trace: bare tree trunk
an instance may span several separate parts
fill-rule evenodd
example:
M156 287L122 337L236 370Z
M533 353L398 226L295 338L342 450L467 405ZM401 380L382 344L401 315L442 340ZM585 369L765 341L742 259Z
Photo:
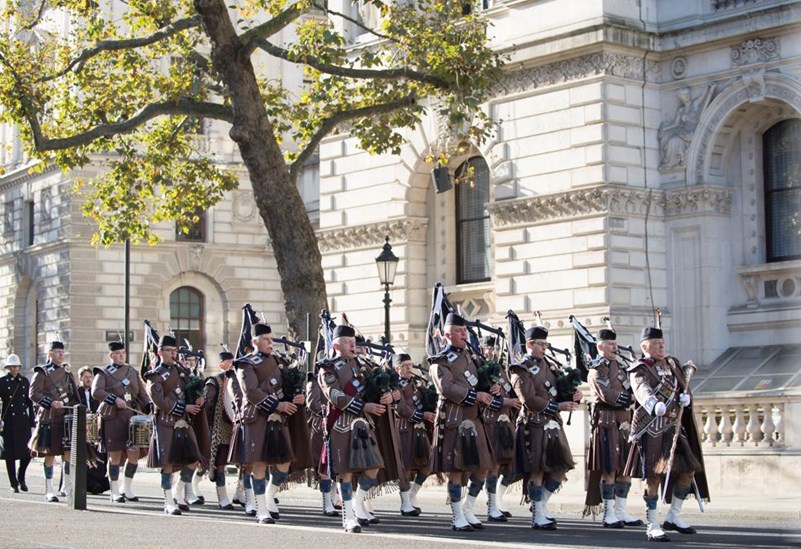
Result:
M212 62L230 93L230 99L234 112L234 120L229 135L238 145L252 184L255 201L271 239L280 277L289 329L295 337L305 337L306 313L316 319L321 309L327 306L327 296L317 239L298 191L290 177L282 152L276 140L273 127L261 98L253 66L235 31L223 0L195 0L195 5L211 43Z

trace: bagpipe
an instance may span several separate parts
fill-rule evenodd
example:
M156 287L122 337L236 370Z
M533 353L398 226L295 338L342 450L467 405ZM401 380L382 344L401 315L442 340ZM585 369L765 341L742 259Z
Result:
M243 315L239 341L237 347L235 358L238 359L244 356L251 354L254 350L252 343L252 326L260 322L260 320L250 304L246 303L242 308Z
M598 359L597 340L581 322L575 316L570 315L569 320L574 330L574 350L576 358L576 366L581 372L582 379L586 382L590 363ZM629 366L636 359L635 350L631 347L625 346L618 344L617 356ZM612 329L611 323L609 317L604 317L608 327ZM624 356L620 351L625 351L630 356Z
M140 364L140 376L144 379L145 374L152 369L158 367L160 363L160 358L158 355L158 347L159 335L148 320L143 320L144 326L143 349L142 358Z
M305 394L305 387L307 379L307 373L305 370L306 358L308 353L303 343L291 341L285 337L273 339L274 345L284 345L284 351L274 348L273 353L277 354L286 364L281 368L282 386L284 395L282 400L289 402L293 400L296 395ZM290 352L290 348L297 350L296 352Z

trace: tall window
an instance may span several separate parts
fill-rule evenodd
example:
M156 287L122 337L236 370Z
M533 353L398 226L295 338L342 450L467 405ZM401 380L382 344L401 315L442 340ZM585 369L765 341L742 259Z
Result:
M489 169L485 160L480 157L474 157L462 164L455 172L457 183L456 188L456 231L458 256L457 283L466 283L490 280L490 266L491 244L489 216L487 206L490 198Z
M767 262L782 261L801 258L801 119L784 120L770 128L763 136L765 207L765 216L767 243Z
M204 298L202 293L192 287L184 286L173 291L170 297L170 326L174 330L179 347L184 345L184 339L188 340L195 350L204 348Z
M176 241L201 242L206 242L207 238L207 229L206 212L202 210L199 210L194 213L198 220L188 228L188 232L184 233L180 226L176 223Z
M34 244L35 230L35 204L33 200L26 200L24 203L23 218L23 247L31 246Z

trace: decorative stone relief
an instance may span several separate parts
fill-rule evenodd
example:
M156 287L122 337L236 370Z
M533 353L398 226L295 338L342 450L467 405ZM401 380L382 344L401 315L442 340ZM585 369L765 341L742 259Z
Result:
M428 224L427 219L419 218L406 218L399 220L318 232L318 242L321 253L371 247L379 247L384 243L385 237L389 236L391 243L401 242L424 241Z
M546 86L558 84L597 75L609 75L641 80L645 77L650 82L660 82L659 66L657 62L649 60L644 62L642 57L626 55L614 52L599 52L524 70L510 73L500 80L493 91L493 95L502 95L522 92Z
M232 206L233 210L233 214L236 219L240 221L245 222L252 220L255 216L256 212L256 206L251 193L246 191L238 191L234 193Z
M671 63L671 74L674 79L677 80L683 79L686 75L687 65L687 59L684 57L676 57Z
M188 249L189 255L189 265L191 270L198 271L200 270L201 262L205 247L201 244L191 244Z
M664 200L664 216L669 217L707 213L711 213L725 215L729 215L732 199L731 191L723 187L703 186L692 186L666 192Z
M502 227L598 214L609 213L644 215L650 210L650 214L661 215L664 196L662 191L608 185L601 187L573 190L561 193L523 198L492 203L488 207L494 227Z
M711 102L715 89L715 83L709 83L705 91L693 99L691 88L683 87L677 90L676 93L680 103L672 120L663 122L658 131L658 138L660 145L660 169L669 169L683 167L687 165L687 151L689 147L702 113Z
M764 100L765 94L765 72L764 67L760 69L746 72L741 77L749 98L749 102L759 102Z
M52 189L49 187L45 187L41 192L40 198L41 208L41 221L48 221L52 219L53 213L53 206Z
M774 60L780 57L779 38L756 38L743 41L739 45L731 47L731 54L732 66L737 67L757 63L762 63Z

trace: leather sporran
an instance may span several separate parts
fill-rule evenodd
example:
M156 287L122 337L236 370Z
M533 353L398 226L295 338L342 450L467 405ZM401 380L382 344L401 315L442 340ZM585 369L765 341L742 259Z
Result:
M544 426L544 437L542 457L542 470L545 472L558 472L573 469L575 466L566 438L556 421L552 420Z
M366 420L362 418L357 418L351 423L350 440L351 445L350 450L349 469L359 471L363 471L383 466L383 461L378 451L377 443Z
M498 418L495 428L495 438L493 448L496 458L499 463L506 463L512 460L514 453L514 432L511 421L507 415L501 414Z
M183 420L178 420L175 424L170 450L169 463L173 465L188 465L202 460L196 440L192 435L191 428L187 422Z
M427 467L431 458L431 445L425 425L422 423L416 423L412 431L412 448L410 469L419 469Z
M46 424L38 423L33 435L29 442L28 447L31 451L39 453L45 453L48 449L52 447L52 424Z
M478 469L480 465L480 457L478 447L478 437L476 427L473 421L464 419L457 429L457 439L455 449L454 462L454 466L457 470L466 471L472 471Z
M294 457L291 446L286 435L283 424L280 420L272 420L268 419L265 435L264 454L264 461L273 464L284 463L292 461Z

